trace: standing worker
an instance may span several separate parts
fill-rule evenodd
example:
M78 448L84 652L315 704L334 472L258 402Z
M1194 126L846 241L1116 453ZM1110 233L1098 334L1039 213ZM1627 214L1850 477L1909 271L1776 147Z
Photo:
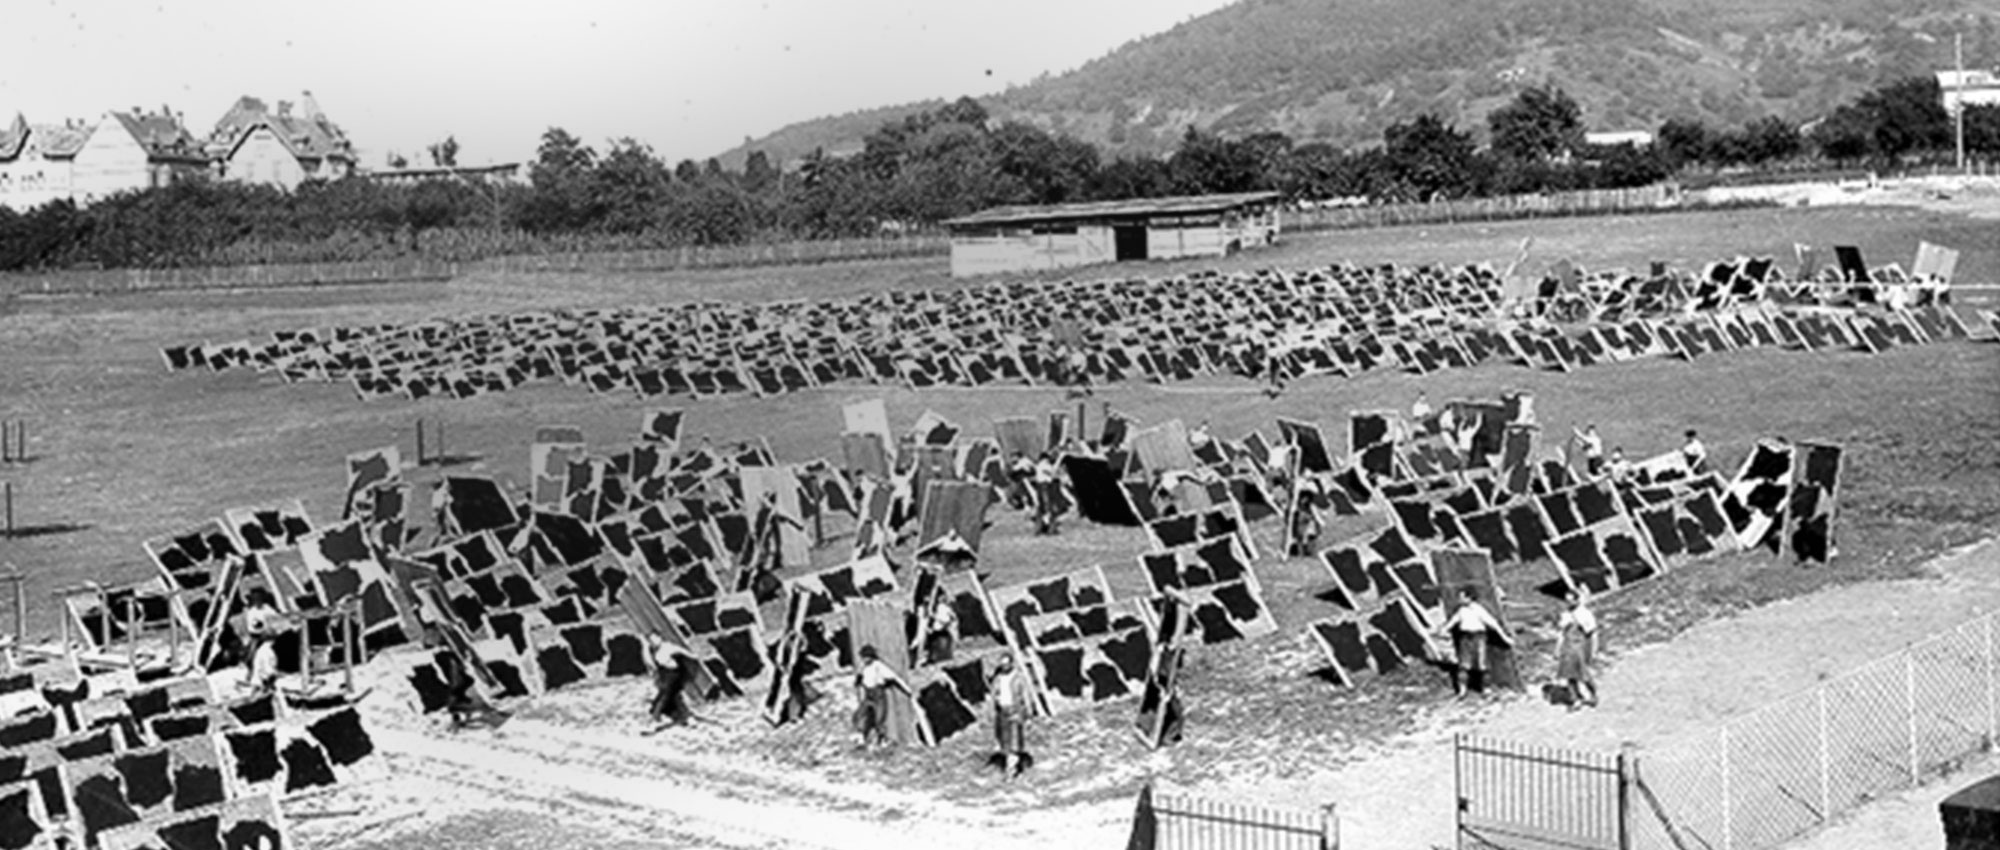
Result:
M1033 483L1037 523L1037 534L1050 535L1058 533L1059 495L1058 469L1052 452L1044 451L1034 467Z
M1697 433L1693 428L1684 432L1685 441L1680 451L1683 459L1691 475L1698 476L1707 473L1707 453L1705 447L1698 438Z
M1591 666L1598 650L1598 622L1586 603L1587 589L1576 586L1565 595L1569 608L1560 615L1558 622L1559 633L1557 642L1558 678L1564 680L1570 691L1570 711L1585 705L1595 707L1599 700Z
M941 592L934 596L929 608L925 638L923 644L925 663L935 665L950 661L953 655L957 624L956 615L949 597Z
M1012 652L999 655L989 681L989 690L993 695L995 710L995 737L1001 757L1003 774L1010 779L1020 774L1025 768L1029 758L1025 741L1026 719L1032 708L1032 688L1025 673L1014 660Z
M648 655L653 671L655 694L649 706L649 719L652 725L646 734L653 734L669 726L685 725L692 717L692 712L687 704L685 696L686 687L692 676L692 665L696 661L683 647L666 640L660 633L650 633L647 638L650 645Z
M1586 474L1592 478L1600 477L1604 468L1604 445L1593 422L1580 431L1573 428L1573 433L1581 448L1586 462Z
M890 744L888 725L890 689L899 689L907 696L911 694L911 689L898 673L881 660L875 646L867 645L860 650L861 665L856 677L859 702L857 721L862 738L862 749L868 749L879 743Z
M246 674L242 686L254 696L262 696L275 693L279 674L277 653L275 645L275 617L255 617L247 619L248 643L246 654Z
M1436 630L1439 635L1450 635L1457 658L1452 677L1455 694L1463 697L1468 691L1483 692L1488 668L1488 641L1495 640L1512 647L1514 641L1497 619L1479 602L1470 588L1461 590L1461 606Z

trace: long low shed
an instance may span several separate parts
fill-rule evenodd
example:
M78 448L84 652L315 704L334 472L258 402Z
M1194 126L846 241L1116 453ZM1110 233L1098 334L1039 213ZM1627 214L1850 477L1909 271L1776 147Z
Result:
M1130 260L1226 256L1242 249L1275 244L1280 230L1276 192L1246 193L1172 197L1040 206L1009 206L995 208L944 222L952 233L951 266L954 277L1060 268Z

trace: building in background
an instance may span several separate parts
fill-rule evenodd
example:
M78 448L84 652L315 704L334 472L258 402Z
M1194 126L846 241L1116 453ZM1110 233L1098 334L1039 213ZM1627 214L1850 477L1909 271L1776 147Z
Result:
M1275 244L1279 231L1278 192L1248 193L1173 197L1055 205L1000 207L944 222L951 232L951 268L953 276L1054 269L1116 261L1226 256L1242 249Z
M1936 75L1942 94L1942 106L1948 114L1957 114L1961 104L1971 106L2000 106L2000 75L1990 71L1977 70L1959 71L1938 71Z
M80 206L120 193L168 186L181 181L206 179L210 165L201 143L186 130L179 115L163 107L159 113L148 113L136 107L129 111L109 111L89 132L71 160L70 198Z
M355 173L356 159L352 145L341 129L320 110L310 91L304 92L296 113L290 101L278 101L274 111L258 98L243 96L220 119L206 141L206 151L215 162L215 175L226 181L267 184L290 192L307 179L337 180Z
M30 124L18 113L11 124L0 130L0 205L23 213L50 202L71 198L71 162L89 134L87 124L73 120L62 124Z
M59 200L69 200L80 206L123 192L167 186L185 180L205 179L211 166L200 142L187 132L179 116L167 109L152 114L136 107L129 111L105 113L95 124L74 120L59 124L30 124L20 115L0 133L0 204L22 212Z
M361 175L373 181L391 185L412 185L423 182L441 180L465 181L483 184L527 183L521 163L499 163L476 166L410 167L361 171Z

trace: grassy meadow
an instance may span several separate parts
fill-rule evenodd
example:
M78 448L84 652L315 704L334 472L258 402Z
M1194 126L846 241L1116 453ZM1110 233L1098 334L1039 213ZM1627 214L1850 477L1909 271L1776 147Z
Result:
M261 338L270 331L574 306L844 297L884 289L975 285L949 279L942 257L818 266L607 276L470 274L452 283L53 299L22 297L0 321L0 417L27 422L30 461L0 469L16 490L15 522L26 533L0 541L0 560L27 573L32 633L53 632L49 590L84 580L119 581L151 575L141 540L186 529L227 509L299 498L319 521L338 516L346 454L393 443L412 459L418 418L443 423L448 452L468 459L450 470L495 475L523 492L533 428L553 424L581 426L595 448L609 451L634 440L643 410L687 406L686 433L724 441L762 436L785 462L837 456L842 404L881 396L899 428L930 408L983 436L991 419L1077 409L1059 390L1024 386L974 390L841 385L772 398L644 399L546 382L479 399L358 402L347 385L289 384L248 371L168 373L158 351L169 344ZM1146 423L1207 420L1218 437L1275 433L1275 416L1318 421L1339 450L1348 410L1407 407L1420 390L1435 400L1533 392L1545 435L1594 421L1608 443L1639 459L1677 447L1682 429L1697 427L1722 468L1732 472L1759 436L1829 441L1847 447L1835 533L1841 553L1831 565L1804 570L1757 555L1733 555L1683 569L1605 600L1600 611L1618 638L1613 655L1730 611L1838 584L1912 575L1930 554L1992 533L2000 500L2000 344L1972 341L1894 350L1880 355L1759 350L1605 365L1564 375L1503 364L1419 376L1386 372L1298 381L1274 400L1249 380L1211 377L1187 384L1102 387L1085 405L1093 430L1106 405ZM1283 775L1342 758L1356 744L1389 735L1446 688L1441 674L1419 669L1340 691L1313 674L1323 663L1302 625L1333 610L1306 593L1322 577L1313 562L1279 560L1275 522L1257 528L1266 557L1257 568L1282 630L1273 638L1197 652L1186 676L1188 741L1150 764L1129 732L1129 702L1046 721L1051 758L1025 806L1128 794L1145 770L1189 782L1204 775ZM1508 266L1532 237L1523 274L1567 257L1590 269L1643 266L1659 259L1685 268L1742 254L1778 257L1789 268L1793 243L1859 245L1872 263L1909 262L1920 239L1961 248L1959 281L2000 282L2000 246L1991 223L1897 208L1818 208L1529 221L1288 235L1278 248L1219 261L1137 264L1081 270L1076 277L1155 276L1199 268L1305 268L1337 262ZM848 741L836 712L817 712L803 724L769 733L757 721L717 747L749 745L763 760L840 779L934 786L944 797L979 797L984 729L944 746L950 757L908 751L873 760L835 758ZM996 509L983 560L994 584L1101 563L1121 596L1144 589L1133 557L1145 547L1137 530L1092 528L1071 519L1060 538L1033 537L1023 516ZM1530 590L1556 573L1546 564L1504 570L1518 619L1547 624L1555 608ZM847 544L837 537L820 558L837 561Z

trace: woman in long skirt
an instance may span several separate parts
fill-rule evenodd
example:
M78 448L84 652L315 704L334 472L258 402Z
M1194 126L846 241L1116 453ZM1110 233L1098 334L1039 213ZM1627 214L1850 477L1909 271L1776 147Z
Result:
M1570 707L1573 711L1583 705L1596 706L1598 701L1597 689L1591 668L1598 646L1598 622L1584 600L1587 591L1580 587L1570 590L1566 596L1569 607L1560 617L1557 651L1558 677L1567 683L1572 697Z

